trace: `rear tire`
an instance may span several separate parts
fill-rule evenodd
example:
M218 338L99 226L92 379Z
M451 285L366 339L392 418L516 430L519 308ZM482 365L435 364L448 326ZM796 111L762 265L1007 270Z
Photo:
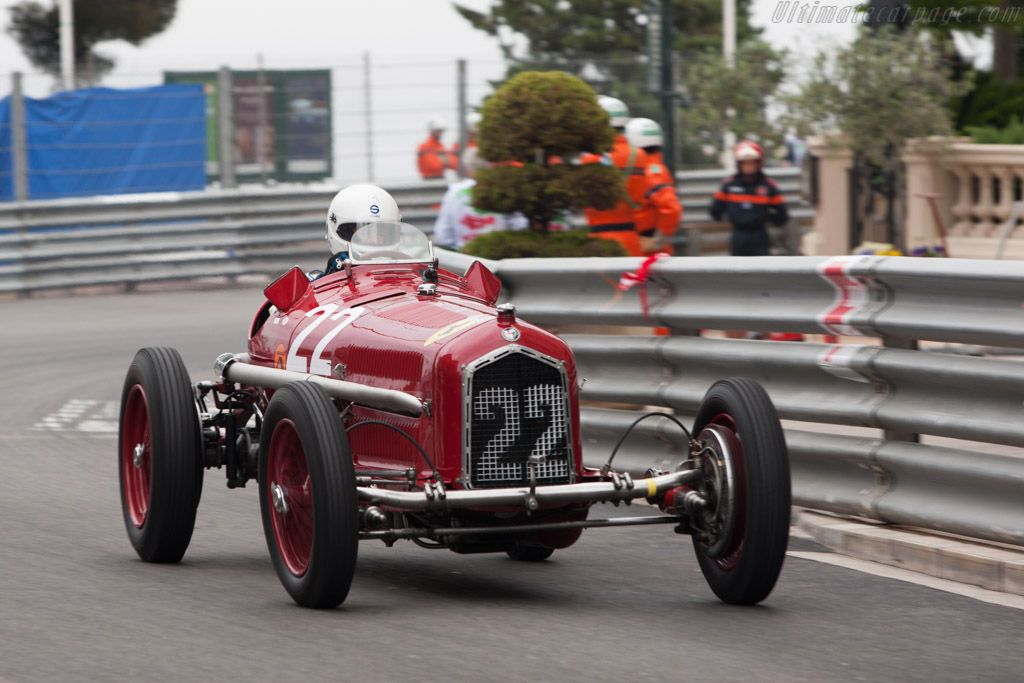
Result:
M260 502L264 529L270 555L280 581L297 604L313 608L332 608L342 603L347 595L354 575L359 539L358 505L353 464L347 439L338 412L323 389L311 384L295 382L276 391L267 409L260 446L259 477Z
M692 430L696 439L714 451L715 458L704 457L705 479L696 486L712 503L711 508L691 517L693 543L701 569L712 591L725 603L747 605L756 604L768 596L776 583L786 552L790 522L791 487L786 444L775 408L764 389L749 379L733 378L715 383L704 397Z
M123 515L131 545L145 562L179 562L188 547L194 528L204 471L201 427L190 379L178 352L172 348L150 347L138 351L127 373L122 392L119 427L119 478Z

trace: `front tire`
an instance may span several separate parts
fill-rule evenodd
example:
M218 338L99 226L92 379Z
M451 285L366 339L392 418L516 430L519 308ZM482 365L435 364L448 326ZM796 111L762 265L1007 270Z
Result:
M730 604L752 605L764 600L774 587L784 561L790 524L791 484L785 440L775 408L764 389L753 380L733 378L715 383L704 397L694 425L695 439L706 448L703 463L705 478L697 487L710 503L706 510L690 518L694 546L701 569L711 589L723 601Z
M193 532L203 477L203 458L201 428L190 380L180 355L172 348L152 347L139 350L132 362L123 385L119 425L119 477L123 516L131 544L143 561L167 563L180 561L188 546Z
M337 411L324 390L314 385L295 382L276 391L267 409L260 446L259 477L260 502L265 535L275 570L282 584L298 605L315 608L332 608L342 603L347 595L354 575L358 546L358 506L353 465L347 439Z

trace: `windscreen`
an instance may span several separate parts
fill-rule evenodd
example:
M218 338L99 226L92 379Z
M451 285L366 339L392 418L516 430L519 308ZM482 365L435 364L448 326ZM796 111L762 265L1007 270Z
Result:
M353 262L401 261L428 262L432 260L429 240L424 233L414 226L404 223L382 222L374 222L358 229L351 238L349 255Z

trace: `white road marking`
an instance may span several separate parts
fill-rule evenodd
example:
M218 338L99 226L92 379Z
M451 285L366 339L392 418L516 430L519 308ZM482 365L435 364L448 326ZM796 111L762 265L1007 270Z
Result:
M924 586L984 602L1001 606L1024 610L1024 596L988 590L983 588L917 573L907 570L834 553L790 551L786 554L796 558L810 560L841 567L885 578L893 579Z
M31 429L37 431L80 432L99 434L118 433L119 403L115 401L107 401L74 399L67 402L56 411L41 418Z

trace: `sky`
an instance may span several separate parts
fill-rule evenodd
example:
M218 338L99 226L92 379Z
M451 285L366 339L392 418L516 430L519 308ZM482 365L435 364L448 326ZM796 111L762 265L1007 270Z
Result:
M366 179L372 171L375 182L415 180L414 149L425 136L426 120L439 117L454 127L456 112L456 59L466 59L469 105L477 104L491 91L487 80L499 78L504 70L496 40L472 28L452 7L451 0L259 0L178 0L177 14L168 29L137 47L117 40L100 45L97 51L116 58L117 68L102 84L115 88L160 84L163 70L214 70L225 64L235 69L256 69L261 58L265 69L332 68L335 177L340 180ZM847 43L854 35L854 23L808 23L790 19L793 0L754 0L752 22L765 29L764 37L776 47L792 50L795 60L803 60L819 48ZM35 74L13 39L0 31L0 98L10 91L9 73L22 70L27 95L41 97L51 92L52 78ZM371 106L373 114L367 122L364 97L364 57L370 58ZM0 27L6 28L9 7L18 0L0 0ZM366 161L366 126L372 128L373 168ZM482 11L492 4L489 0L459 0L462 4ZM860 0L823 0L841 7L859 4ZM811 5L823 5L822 0L809 0Z

